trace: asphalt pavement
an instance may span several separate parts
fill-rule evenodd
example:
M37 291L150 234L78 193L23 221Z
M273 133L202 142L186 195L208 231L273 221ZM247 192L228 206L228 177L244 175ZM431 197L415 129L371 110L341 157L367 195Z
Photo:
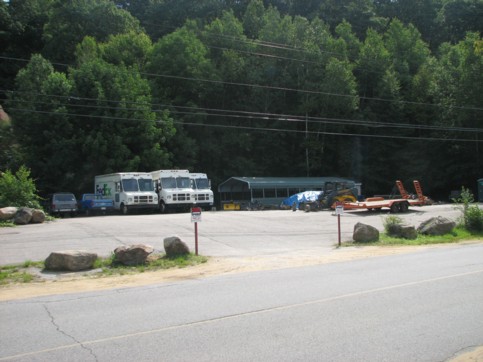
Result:
M372 361L411 362L448 361L483 344L483 266L482 262L483 244L462 244L441 248L421 249L417 252L328 264L180 280L134 287L125 287L93 292L82 292L0 302L0 361L207 361L241 361ZM473 354L467 361L478 361Z
M390 215L387 211L376 212L360 211L346 211L340 217L340 230L337 216L331 211L308 212L285 210L273 210L269 211L211 211L202 213L201 220L197 224L199 254L209 256L232 257L262 256L304 252L329 253L333 251L339 240L339 231L341 241L351 241L355 224L359 222L371 225L382 231L385 218ZM70 250L85 250L96 253L103 258L111 255L115 248L122 245L145 244L152 245L158 252L164 252L163 238L176 235L186 242L194 253L195 247L195 225L189 213L178 213L174 214L156 214L116 215L64 218L42 224L33 224L8 228L0 228L0 265L6 265L43 260L53 251ZM456 221L462 214L454 204L446 204L417 207L411 207L407 213L397 214L404 222L417 227L422 222L432 217L442 216Z

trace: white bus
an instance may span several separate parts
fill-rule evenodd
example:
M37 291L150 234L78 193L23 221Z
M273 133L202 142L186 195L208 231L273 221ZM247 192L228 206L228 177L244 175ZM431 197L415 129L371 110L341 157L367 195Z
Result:
M150 173L134 172L126 172L122 173L115 173L95 176L95 193L100 194L105 198L113 200L115 209L121 211L122 214L128 214L130 210L137 209L156 209L158 205L158 197L155 191L152 177Z

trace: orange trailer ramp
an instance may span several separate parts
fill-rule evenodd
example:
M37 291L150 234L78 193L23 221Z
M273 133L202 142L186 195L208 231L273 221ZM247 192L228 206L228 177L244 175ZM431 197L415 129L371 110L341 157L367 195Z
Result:
M379 210L384 208L388 208L393 213L405 212L408 211L409 206L420 206L425 205L427 198L423 194L419 181L413 181L418 198L416 199L411 199L410 195L406 191L401 181L397 180L396 184L401 194L402 198L398 199L385 199L381 197L376 197L368 198L363 201L357 202L343 202L342 205L345 210L360 210L365 209L370 211L375 210Z

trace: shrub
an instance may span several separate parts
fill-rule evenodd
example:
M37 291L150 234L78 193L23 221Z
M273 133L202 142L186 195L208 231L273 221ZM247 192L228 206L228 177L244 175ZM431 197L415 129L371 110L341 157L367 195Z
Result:
M14 206L19 207L23 207L40 208L40 198L37 194L35 183L30 177L30 171L22 165L19 170L14 174L9 170L0 174L0 207Z
M461 204L460 210L462 211L462 226L469 231L476 232L483 231L483 210L480 209L478 205L472 204L474 203L474 199L473 195L470 190L466 189L463 186L461 194L459 198L452 200Z
M385 229L386 234L391 235L396 231L397 227L403 224L403 219L398 216L392 215L388 215L383 221L384 231Z

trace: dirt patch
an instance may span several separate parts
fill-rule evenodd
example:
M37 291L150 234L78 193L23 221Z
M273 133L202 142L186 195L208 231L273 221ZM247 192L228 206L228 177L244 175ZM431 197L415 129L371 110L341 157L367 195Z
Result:
M389 247L365 246L363 247L351 247L334 249L328 253L319 256L320 251L308 250L290 254L273 255L254 257L210 257L207 263L195 266L120 276L96 276L96 272L84 273L70 273L45 275L38 277L38 281L26 284L15 284L0 288L0 301L24 299L33 297L122 288L177 281L187 279L195 279L217 275L279 269L314 265L387 255L412 252L426 248L421 246L413 247L403 246Z

